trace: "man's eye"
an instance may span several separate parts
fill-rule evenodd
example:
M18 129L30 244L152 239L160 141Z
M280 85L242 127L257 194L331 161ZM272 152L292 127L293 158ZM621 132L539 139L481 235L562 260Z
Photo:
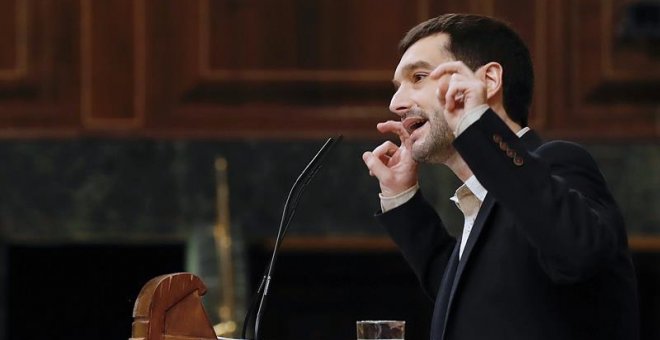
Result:
M415 73L412 78L413 78L413 82L416 83L424 79L427 75L426 73Z

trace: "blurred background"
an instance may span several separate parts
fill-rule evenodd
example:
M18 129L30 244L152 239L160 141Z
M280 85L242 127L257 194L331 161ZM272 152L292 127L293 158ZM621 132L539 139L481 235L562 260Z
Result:
M536 66L536 84L531 125L547 139L569 139L583 144L595 157L625 215L640 286L643 339L660 339L660 69L660 1L615 0L156 0L0 0L0 340L39 339L125 339L130 337L133 305L142 285L154 276L187 270L200 276L210 289L204 303L214 324L232 319L240 325L247 301L259 282L272 247L284 201L296 177L327 137L341 134L345 137L305 193L282 249L265 318L264 333L268 339L353 339L355 319L405 319L410 339L425 339L432 307L386 234L371 217L378 208L377 184L366 172L360 156L386 139L375 132L375 123L392 117L386 109L393 91L390 80L398 59L397 43L406 31L420 21L447 12L469 12L496 16L509 21L527 42ZM422 168L422 188L451 226L462 226L461 214L448 200L460 182L445 168ZM231 247L221 246L220 234L230 237ZM229 306L230 314L220 317L219 309Z

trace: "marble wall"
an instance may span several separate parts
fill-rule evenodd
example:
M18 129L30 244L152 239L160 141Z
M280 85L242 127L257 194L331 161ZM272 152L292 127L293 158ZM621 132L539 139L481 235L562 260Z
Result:
M213 224L215 220L215 180L214 159L219 156L226 157L229 167L231 223L248 237L266 237L274 235L288 189L323 141L256 141L234 142L206 141L164 141L142 140L123 141L90 139L70 141L66 140L8 141L0 142L0 189L0 234L6 241L37 240L86 241L116 241L145 238L185 237L195 226ZM374 147L376 142L344 141L333 152L304 195L290 230L291 234L379 234L383 232L373 223L372 214L378 207L376 181L367 175L361 159L361 153ZM640 144L588 144L624 213L630 233L660 233L660 145L652 143ZM443 167L423 167L422 183L425 193L448 218L455 220L460 217L448 200L458 183L453 174Z

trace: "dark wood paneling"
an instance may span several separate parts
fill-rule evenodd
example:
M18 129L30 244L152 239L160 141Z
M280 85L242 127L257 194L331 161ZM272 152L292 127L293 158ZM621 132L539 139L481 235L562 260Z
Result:
M393 90L389 80L398 59L397 44L402 35L417 22L445 12L473 12L501 17L512 23L529 46L535 61L536 85L531 124L551 137L618 139L623 138L657 139L660 134L657 122L660 84L660 54L653 44L622 40L619 33L630 0L549 1L499 0L438 1L426 0L116 0L100 1L78 0L0 0L0 137L75 135L241 138L262 137L315 138L338 133L356 137L376 137L375 123L392 117L386 108Z
M129 129L142 127L145 113L145 96L146 36L145 21L146 0L89 1L81 0L81 58L82 80L81 94L82 122L86 129Z
M25 9L17 9L21 6L14 1L6 1L0 4L0 32L4 33L0 38L0 50L5 52L0 55L0 79L6 79L11 78L25 66L21 64L26 61L25 53L26 47L24 43L19 43L18 35L25 35L25 22L18 24L19 18L23 13Z
M213 1L203 0L186 2L172 1L164 3L166 20L161 20L161 29L166 30L176 21L178 32L172 32L171 46L179 46L167 68L172 70L172 82L162 82L168 103L156 103L158 113L150 122L150 128L157 131L194 131L196 135L305 137L339 133L361 135L373 133L376 122L389 117L386 104L392 92L391 77L393 67L397 61L396 43L407 28L423 18L421 14L428 5L423 1L388 0L385 7L380 0L343 1Z
M77 9L73 1L54 1L2 0L0 4L0 20L2 24L0 31L0 136L44 136L69 131L76 126L76 111L77 67L78 61L75 53L77 42L76 33L78 29L75 21Z

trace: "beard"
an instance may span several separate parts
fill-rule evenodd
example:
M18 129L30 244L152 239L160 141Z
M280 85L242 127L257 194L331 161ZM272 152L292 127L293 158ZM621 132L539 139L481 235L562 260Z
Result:
M421 111L413 113L428 119L429 129L428 134L420 140L415 141L411 148L413 159L419 163L429 163L436 164L443 163L453 154L454 149L452 144L455 138L445 119L442 111L434 111L430 116L427 112Z

